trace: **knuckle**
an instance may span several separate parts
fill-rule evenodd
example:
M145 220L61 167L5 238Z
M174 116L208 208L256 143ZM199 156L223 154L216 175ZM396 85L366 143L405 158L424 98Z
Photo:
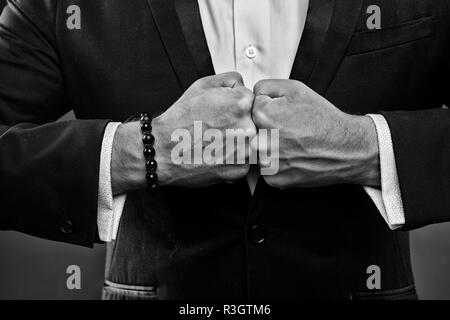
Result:
M253 108L252 113L252 120L257 124L261 124L265 123L267 118L265 112L260 108Z
M243 83L243 79L241 74L237 72L233 71L232 72L228 72L221 75L220 75L222 78L222 84L225 86L229 86L234 87L236 83Z
M233 181L238 180L244 177L248 174L250 168L251 167L247 164L243 165L233 165L227 166L227 167L221 175L221 178L226 181Z
M291 92L294 94L301 94L308 90L309 88L303 83L299 81L295 80L291 80Z
M254 93L250 90L246 88L245 89L243 92L244 97L247 99L250 104L254 104L253 103L255 97Z
M251 121L249 121L249 125L247 127L245 131L245 135L250 138L254 138L257 134L257 130L255 124Z
M281 189L284 187L281 179L277 176L264 176L264 179L267 184L271 187L279 189Z
M232 79L240 80L242 79L242 75L238 72L234 71L230 71L232 72L225 73L226 76Z
M267 112L271 109L270 106L271 104L274 100L268 96L264 95L257 95L255 98L254 102L253 109L262 110L265 112Z
M191 87L197 88L201 88L206 87L213 82L213 80L215 76L208 76L206 77L205 77L198 79L193 83Z
M237 100L236 105L241 112L248 112L251 110L253 99L247 94L242 94Z
M233 89L227 92L231 93L230 94L230 98L229 100L231 103L232 110L234 110L237 114L241 115L242 114L249 113L251 109L253 102L253 98L248 93L245 89Z
M237 172L236 173L237 175L237 179L239 179L244 177L248 175L250 169L250 165L246 164L247 165L242 165L238 166Z
M255 84L254 89L255 94L257 94L263 91L263 88L267 85L269 80L260 80Z
M200 84L204 84L210 82L214 79L215 76L207 76L202 78L201 78L195 81L195 83Z
M290 80L292 84L300 89L304 89L307 88L306 84L303 83L303 82L296 80Z

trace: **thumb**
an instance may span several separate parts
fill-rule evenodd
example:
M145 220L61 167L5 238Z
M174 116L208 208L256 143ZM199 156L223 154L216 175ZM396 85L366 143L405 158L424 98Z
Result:
M215 88L226 87L233 88L244 87L244 84L243 79L241 74L237 72L226 72L228 73L224 73L204 78L204 87L207 88Z
M255 96L266 96L272 98L277 98L281 96L281 89L284 86L285 82L284 80L269 79L267 80L261 80L255 84L254 88L254 92Z

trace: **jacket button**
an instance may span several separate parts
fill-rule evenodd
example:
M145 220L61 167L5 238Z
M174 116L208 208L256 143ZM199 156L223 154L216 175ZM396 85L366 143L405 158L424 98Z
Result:
M68 235L73 233L73 223L71 221L67 220L66 221L65 220L61 226L61 232L64 234Z
M252 227L249 233L249 237L250 241L256 244L262 244L266 239L266 230L262 227L258 225L256 225Z

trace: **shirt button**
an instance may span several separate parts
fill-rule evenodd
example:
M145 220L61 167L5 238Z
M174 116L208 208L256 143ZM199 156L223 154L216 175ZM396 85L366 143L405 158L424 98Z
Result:
M64 234L68 235L73 233L73 225L71 221L67 220L66 221L65 220L61 226L61 232Z
M262 227L258 225L256 225L252 227L249 233L249 240L255 244L262 244L266 239L266 230Z
M257 50L254 46L250 46L246 49L245 53L248 58L251 59L255 58L257 55Z

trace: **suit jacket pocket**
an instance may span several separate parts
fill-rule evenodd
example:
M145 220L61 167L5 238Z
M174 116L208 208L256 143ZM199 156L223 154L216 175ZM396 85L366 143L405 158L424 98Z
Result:
M414 284L409 286L397 289L387 290L376 290L360 292L353 293L351 297L352 300L418 300L418 298Z
M370 30L354 34L348 49L348 55L359 54L393 47L429 37L433 34L434 20L433 16L426 17L410 21L395 25L385 27L378 30Z
M157 300L157 292L156 287L148 286L139 286L119 284L108 281L105 281L102 294L102 300Z

